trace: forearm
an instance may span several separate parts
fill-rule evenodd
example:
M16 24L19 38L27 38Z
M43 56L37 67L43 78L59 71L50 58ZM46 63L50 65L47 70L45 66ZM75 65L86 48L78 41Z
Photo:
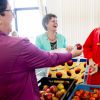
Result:
M23 48L21 52L21 55L23 55L23 60L25 60L25 61L29 67L30 68L34 68L35 69L36 68L49 67L58 65L63 63L71 59L72 58L72 54L70 53L64 53L66 54L62 53L52 53L46 52L42 50L41 50L32 44L27 42L26 41L22 47L23 47Z
M64 53L66 54L60 53L52 53L41 51L38 52L38 56L36 56L35 62L36 60L35 64L34 62L35 66L43 68L41 67L48 67L55 66L61 64L62 64L67 61L71 59L72 58L72 54L70 53ZM40 56L39 57L39 55L40 55Z

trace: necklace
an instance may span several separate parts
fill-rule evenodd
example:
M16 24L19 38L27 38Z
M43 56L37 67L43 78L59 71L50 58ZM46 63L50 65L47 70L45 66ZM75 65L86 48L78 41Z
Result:
M49 40L53 42L56 41L56 37L53 39L52 40L49 36L48 38Z
M50 38L47 33L48 40L51 42L56 42L57 41L56 34L54 38Z

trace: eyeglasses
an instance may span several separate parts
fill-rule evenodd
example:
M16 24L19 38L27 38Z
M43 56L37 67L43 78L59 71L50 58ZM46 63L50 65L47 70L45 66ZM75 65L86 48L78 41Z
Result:
M7 10L3 10L6 11L10 12L14 15L12 16L15 16L14 10L10 10L6 9Z
M12 10L5 10L3 11L7 11L13 13L15 12Z

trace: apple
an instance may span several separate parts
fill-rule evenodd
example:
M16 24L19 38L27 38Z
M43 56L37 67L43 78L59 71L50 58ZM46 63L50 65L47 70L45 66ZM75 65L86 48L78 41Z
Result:
M62 77L62 73L61 72L57 72L56 74L57 78L61 78Z
M82 49L82 45L78 43L75 45L79 51L80 50Z
M86 68L86 63L84 63L84 68Z
M81 92L79 90L75 92L75 96L81 96Z
M89 100L91 100L89 98L90 92L89 91L85 91L82 95L83 98Z
M71 60L67 61L67 65L70 66L74 65L73 64L73 62L74 61Z
M98 94L94 93L93 92L92 97L93 97L97 99L98 98Z
M76 74L79 74L81 70L80 68L76 68L75 71Z
M59 90L64 89L64 85L61 83L60 82L57 86L57 87Z
M66 89L61 89L62 94L65 94L66 93Z
M46 91L46 93L50 93L50 88L47 88Z
M79 82L78 81L78 79L75 79L75 83Z
M71 76L71 72L69 71L67 71L67 75L70 76Z
M89 92L91 91L87 90L84 92L88 95L91 93Z
M53 85L51 87L50 85L50 90L52 93L56 93L58 90L57 86Z
M84 74L80 77L83 79L84 79Z
M98 99L100 99L100 94L98 94Z
M65 63L60 64L63 66L65 66Z
M52 95L53 97L52 93L45 93L44 96L45 100L52 100Z
M88 66L91 67L89 69L89 73L93 73L91 72L95 71L95 69L92 65Z
M96 88L92 91L95 93L100 94L100 90Z
M53 98L52 96L52 100L59 100L59 98L54 96Z
M39 93L41 97L44 96L45 92L46 91L40 90Z
M73 96L72 100L81 100L79 96Z
M83 89L78 90L80 91L81 95L85 92L84 91Z
M40 100L45 100L44 97L40 97Z
M53 75L50 73L49 72L48 77L51 77Z
M63 94L60 90L56 92L56 97L61 98Z
M45 91L50 87L48 85L44 85L43 88L44 92Z
M96 98L92 97L90 97L89 100L96 100Z

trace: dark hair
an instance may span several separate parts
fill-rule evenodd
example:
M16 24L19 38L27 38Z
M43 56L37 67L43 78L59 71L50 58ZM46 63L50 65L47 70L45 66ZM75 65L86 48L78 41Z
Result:
M0 15L4 16L4 11L6 10L8 2L7 0L0 0Z
M48 23L51 19L53 17L57 18L57 16L53 14L46 14L43 19L42 22L42 24L45 30L47 31L47 25Z

